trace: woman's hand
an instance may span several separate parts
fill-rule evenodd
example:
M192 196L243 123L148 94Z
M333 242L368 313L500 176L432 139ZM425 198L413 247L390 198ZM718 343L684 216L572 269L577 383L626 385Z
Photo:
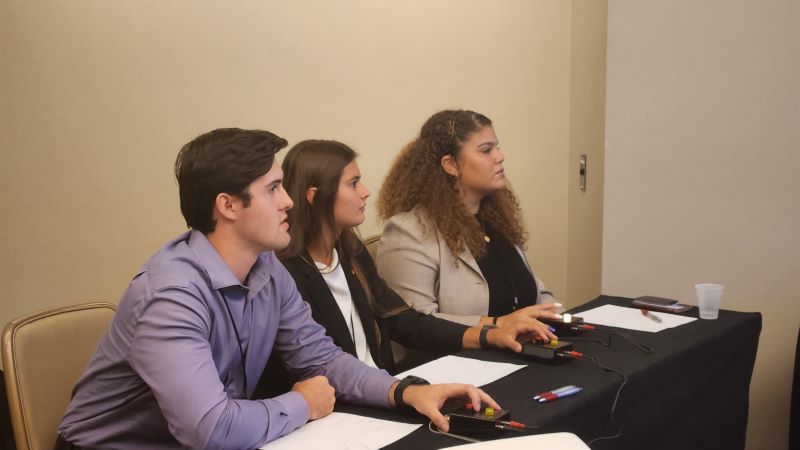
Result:
M557 308L562 305L559 303L550 303L546 304L539 304L526 307L507 315L498 317L496 323L501 328L518 321L527 322L535 321L539 318L554 319L560 319L561 315L555 312Z
M491 347L502 348L507 348L519 353L522 349L521 342L533 341L537 336L546 341L557 339L551 328L535 319L534 319L530 321L521 321L515 322L503 327L489 330L486 335L486 340Z

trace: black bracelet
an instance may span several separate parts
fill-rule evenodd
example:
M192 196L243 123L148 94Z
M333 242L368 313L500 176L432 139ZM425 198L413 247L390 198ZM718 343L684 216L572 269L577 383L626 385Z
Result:
M403 399L404 392L409 385L431 385L428 381L419 377L409 375L399 382L395 389L394 394L395 408L402 411L410 412L414 412L415 410L407 405L406 404Z
M480 348L485 349L489 348L488 340L487 339L488 331L492 329L499 328L495 325L485 325L480 329L479 340Z

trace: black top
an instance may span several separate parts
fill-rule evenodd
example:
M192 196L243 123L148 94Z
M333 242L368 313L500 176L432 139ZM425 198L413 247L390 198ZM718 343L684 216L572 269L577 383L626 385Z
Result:
M496 232L489 224L478 219L490 240L487 245L487 251L477 262L487 282L489 290L489 316L501 316L511 313L516 310L536 303L538 293L534 277L515 247L506 237Z
M340 259L355 308L360 318L373 361L381 368L394 373L394 358L390 342L394 340L407 347L438 355L450 354L462 350L462 337L468 326L418 312L408 306L403 299L380 278L371 256L363 247L354 258L371 290L375 304L370 303L350 261L345 258ZM326 329L326 333L345 351L356 356L355 345L345 320L325 280L313 264L313 260L307 253L280 260L295 280L300 296L309 304L313 318ZM285 392L291 387L292 378L286 371L279 358L270 358L254 397Z

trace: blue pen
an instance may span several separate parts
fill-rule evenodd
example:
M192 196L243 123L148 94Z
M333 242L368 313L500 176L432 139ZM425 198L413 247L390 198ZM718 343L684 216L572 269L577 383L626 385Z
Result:
M566 397L580 393L583 389L580 387L574 387L574 388L555 394L549 398L540 398L538 401L542 403L548 402L557 399Z
M550 391L546 391L539 394L533 397L533 400L537 400L543 397L560 393L576 387L578 387L574 385L569 385Z

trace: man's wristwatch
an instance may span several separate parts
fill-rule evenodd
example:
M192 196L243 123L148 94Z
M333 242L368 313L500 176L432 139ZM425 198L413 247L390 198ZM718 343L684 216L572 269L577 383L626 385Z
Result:
M488 331L492 329L499 328L495 325L485 325L480 329L479 340L480 348L485 349L489 348L487 337Z
M395 408L399 410L413 412L415 410L404 403L403 398L404 392L409 385L431 385L428 381L422 378L411 375L409 375L399 382L399 383L395 389L394 394Z

